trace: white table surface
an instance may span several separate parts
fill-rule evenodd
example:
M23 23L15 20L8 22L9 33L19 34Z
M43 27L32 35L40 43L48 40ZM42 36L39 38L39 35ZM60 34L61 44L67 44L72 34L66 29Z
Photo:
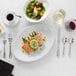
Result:
M76 76L76 35L76 31L72 32L71 31L71 35L68 35L67 31L63 28L61 30L61 40L64 37L73 37L75 40L75 41L72 45L72 54L70 59L68 56L69 46L67 42L66 46L66 50L65 48L66 53L65 57L62 57L62 55L58 58L56 55L57 51L57 45L56 41L52 49L45 57L37 61L29 63L25 63L21 62L14 58L11 61L8 57L8 42L6 46L7 51L6 49L7 53L7 58L5 59L2 58L2 55L0 55L0 58L15 65L14 71L13 72L14 76ZM0 25L1 23L4 28L5 28L6 32L7 33L12 32L14 37L16 36L16 35L20 30L21 29L31 25L31 23L30 23L24 19L24 17L22 18L20 22L17 26L17 27L10 28L8 27L4 24L3 25L2 19L2 15L3 17L4 12L11 11L15 11L16 14L23 16L23 8L26 1L27 0L0 0ZM76 0L49 0L51 7L48 6L48 8L52 9L51 10L49 16L43 21L39 23L41 24L45 24L43 25L47 24L47 28L48 27L53 29L55 34L55 38L56 38L57 32L57 27L55 23L54 25L52 18L54 11L58 10L56 9L61 9L61 8L65 10L66 12L66 16L65 21L69 20L70 19L76 18ZM2 35L0 38L0 43L2 46L3 48L2 39ZM62 53L62 43L60 43L60 47L61 55Z

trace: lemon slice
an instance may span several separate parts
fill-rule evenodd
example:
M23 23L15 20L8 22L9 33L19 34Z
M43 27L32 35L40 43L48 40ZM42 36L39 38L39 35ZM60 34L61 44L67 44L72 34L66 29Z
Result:
M30 45L32 48L37 49L38 47L38 41L36 40L31 40Z

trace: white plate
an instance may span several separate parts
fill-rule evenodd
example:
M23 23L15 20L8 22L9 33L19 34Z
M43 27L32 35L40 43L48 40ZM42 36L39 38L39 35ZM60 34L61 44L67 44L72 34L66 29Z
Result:
M51 28L50 30L46 25L32 25L32 26L27 28L20 32L19 33L15 39L14 43L13 44L14 49L13 50L14 55L17 59L21 61L28 62L35 61L41 58L46 55L50 50L51 52L52 45L53 47L54 39L54 34ZM34 55L29 55L26 53L22 53L21 42L22 44L22 37L28 33L28 32L32 32L35 31L39 33L45 34L46 35L46 39L47 38L42 51L38 53L37 53Z

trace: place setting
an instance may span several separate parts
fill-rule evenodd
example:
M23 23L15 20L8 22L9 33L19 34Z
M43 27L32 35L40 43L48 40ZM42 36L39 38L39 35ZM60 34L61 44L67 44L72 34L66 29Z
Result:
M13 57L14 57L20 61L25 62L30 62L38 60L45 56L50 50L52 47L54 43L54 36L52 28L51 31L47 26L46 24L45 26L41 24L33 24L35 25L31 25L31 27L26 27L19 31L19 32L15 38L13 38L13 33L12 35L11 30L8 34L7 32L8 31L4 30L8 28L4 28L1 24L0 30L0 34L2 34L1 36L3 37L2 42L3 48L1 45L0 54L2 53L2 58L0 62L3 65L1 65L2 67L6 66L7 70L6 68L6 70L4 69L0 69L2 70L0 71L4 71L7 73L5 74L2 72L0 74L0 75L4 76L8 75L6 76L15 76L12 74L13 68L14 70L14 65L10 64L10 62L6 62L5 60L10 59L7 61L13 61ZM24 6L24 16L26 20L32 23L39 23L39 22L44 20L47 16L49 12L49 9L47 8L48 2L44 0L45 1L40 1L32 0L34 1L30 0L32 1L28 1L27 5L25 4L27 6ZM6 11L2 19L3 24L10 29L16 26L20 22L20 18L21 18L23 17L18 15L14 12L16 11L8 11L7 13ZM9 52L8 53L8 57L7 55L7 51L6 53L7 49ZM8 49L7 48L6 46L8 45ZM9 68L7 68L8 67L9 65ZM9 69L10 68L12 69Z
M25 62L24 63L28 62L30 63L38 60L42 58L52 51L52 47L53 47L56 40L57 38L57 43L56 47L57 45L56 52L56 57L59 58L62 56L63 57L65 57L66 51L65 51L67 44L69 45L68 48L69 49L68 53L68 57L71 58L72 56L72 46L74 42L75 44L75 38L73 37L71 37L71 34L73 32L73 34L76 29L76 20L74 19L73 19L66 21L66 19L65 19L67 14L65 10L63 9L61 9L55 10L52 16L53 21L56 25L58 28L59 29L55 28L57 31L57 36L55 36L53 29L54 28L51 28L45 24L44 26L44 24L40 24L41 21L45 21L45 20L48 16L48 15L50 12L50 8L46 7L49 5L49 2L45 0L29 0L28 2L27 0L23 9L23 14L24 12L23 16L17 15L15 11L9 11L4 14L2 21L4 25L10 29L10 32L8 33L6 32L7 28L4 28L1 23L0 28L0 34L2 38L2 43L0 45L0 54L2 54L2 57L3 59L0 59L0 67L1 65L0 71L2 71L0 74L3 76L6 76L7 73L7 76L15 76L12 74L13 68L14 70L15 65L9 63L3 60L4 59L6 60L9 59L9 61L13 61L14 63L13 58L15 58L21 62ZM30 23L30 26L27 27L25 26L25 28L19 30L15 38L13 35L15 30L16 32L17 28L11 33L11 27L12 28L19 25L21 18L22 20L24 15L25 20L29 22L27 23ZM61 36L61 31L62 29L66 29L64 30L67 31L67 35L69 35L70 33L70 36L67 36L67 38L64 34L62 39ZM62 51L60 48L60 43L62 43ZM8 51L8 57L7 54L7 49ZM2 73L4 73L3 71L5 71L5 74ZM32 24L33 22L34 24L34 25ZM26 25L27 25L28 24L24 24ZM2 46L3 44L3 48ZM7 48L8 46L8 50Z
M66 21L65 22L66 13L63 9L59 9L61 10L58 10L54 13L53 18L54 22L57 24L58 28L57 41L58 45L57 43L57 57L60 57L61 56L60 53L62 52L62 57L64 57L66 52L65 49L67 45L66 46L67 42L69 45L68 50L69 48L68 56L71 57L72 47L72 45L75 41L74 37L72 37L72 34L75 33L76 25L76 20L74 19ZM65 29L66 32L65 33L67 34L67 38L66 35L63 35L61 40L61 33L62 29ZM60 44L61 42L63 46L63 50L61 51L60 48Z

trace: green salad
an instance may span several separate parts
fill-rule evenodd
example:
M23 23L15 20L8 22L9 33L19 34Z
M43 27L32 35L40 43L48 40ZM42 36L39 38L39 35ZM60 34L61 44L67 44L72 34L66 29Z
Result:
M31 19L37 20L41 19L42 15L43 16L45 12L45 6L43 5L44 4L38 1L34 0L30 2L26 8L26 13L27 17L29 17Z

